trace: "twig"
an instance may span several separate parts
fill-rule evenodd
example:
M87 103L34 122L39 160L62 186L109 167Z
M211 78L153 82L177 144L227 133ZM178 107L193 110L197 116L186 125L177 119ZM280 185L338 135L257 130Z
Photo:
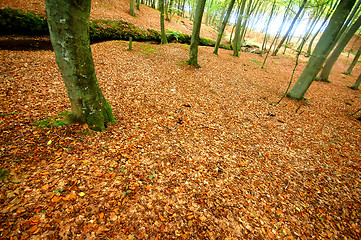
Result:
M349 117L353 116L359 112L361 111L361 108L359 109L355 112L349 115Z

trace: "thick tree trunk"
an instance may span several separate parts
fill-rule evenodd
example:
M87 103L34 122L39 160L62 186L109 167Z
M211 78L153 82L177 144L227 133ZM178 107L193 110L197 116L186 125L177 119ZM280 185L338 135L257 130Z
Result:
M192 35L191 39L190 50L189 61L188 59L187 64L192 66L199 67L198 60L198 47L200 39L200 32L202 21L203 14L206 1L207 0L198 0L195 12Z
M359 58L361 54L361 47L360 47L357 52L351 64L348 69L344 72L345 73L343 74L350 75L353 69L358 61Z
M231 0L227 10L227 12L220 29L219 32L215 46L213 53L218 55L218 51L219 47L224 31L229 19L232 12L233 7L235 2L235 0Z
M330 20L330 22L322 35L315 48L311 57L296 83L287 95L288 97L296 99L302 99L304 95L317 75L321 69L324 62L331 51L330 46L333 46L335 41L336 41L340 30L342 28L343 24L350 12L356 0L341 0L332 17Z
M71 104L71 112L68 117L69 122L74 122L87 123L91 129L98 131L104 131L108 122L116 122L113 116L111 107L104 97L98 84L95 71L90 46L89 35L88 31L91 0L46 0L46 11L52 45L53 45L57 63L61 71Z
M161 44L166 44L168 43L166 35L164 19L164 0L159 0L160 10L160 17L161 33Z
M354 35L361 25L361 16L358 17L358 18L339 42L338 44L330 56L328 57L322 70L319 77L316 79L319 81L329 82L329 75L333 66L341 54L343 50Z
M137 10L140 10L140 6L141 2L140 0L136 0L136 6Z

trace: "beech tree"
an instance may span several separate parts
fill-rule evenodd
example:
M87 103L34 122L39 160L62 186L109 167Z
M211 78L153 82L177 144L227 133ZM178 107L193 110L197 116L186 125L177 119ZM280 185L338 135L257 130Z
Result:
M355 56L352 62L348 68L344 73L344 74L349 75L350 75L353 69L358 61L359 58L361 54L361 46L357 51Z
M160 12L160 17L161 33L161 44L166 44L168 43L166 35L165 27L164 10L164 0L160 0L159 2L160 6L159 8Z
M330 49L336 42L341 29L355 2L355 0L341 0L335 11L332 16L329 23L317 44L306 66L295 84L287 95L288 97L296 99L302 99L310 86L321 69L324 62L332 49Z
M135 13L135 0L130 0L130 8L129 12L131 16L135 17L136 16Z
M89 32L89 20L91 4L91 0L46 0L46 13L50 34L51 42L53 46L57 63L60 69L71 104L71 112L67 118L67 123L72 123L76 122L83 123L87 123L92 130L100 131L104 131L107 123L116 122L113 115L111 107L103 95L99 86L94 68L94 64L90 47Z
M203 14L206 1L207 0L198 0L195 12L191 41L190 48L189 61L188 59L187 64L192 66L199 67L198 60L198 47L200 39L200 32Z
M322 81L329 82L328 78L332 68L335 63L341 54L343 50L354 35L361 25L361 16L358 17L358 18L340 40L336 47L331 54L327 59L323 68L317 80Z

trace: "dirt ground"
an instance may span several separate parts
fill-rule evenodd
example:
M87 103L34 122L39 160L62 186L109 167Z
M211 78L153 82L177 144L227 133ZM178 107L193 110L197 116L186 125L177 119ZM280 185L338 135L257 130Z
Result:
M361 122L349 115L361 108L359 91L349 89L361 72L359 63L350 77L342 74L353 59L344 55L336 64L330 76L331 83L314 82L305 96L308 101L298 101L286 98L279 104L275 104L282 96L288 85L295 62L294 56L289 54L270 57L264 69L260 68L263 56L242 51L239 58L231 56L231 51L220 49L219 56L214 55L210 47L199 47L199 70L184 65L189 53L189 46L180 44L154 45L146 43L134 43L132 51L128 51L128 42L112 41L91 45L98 79L104 95L111 105L118 123L109 125L106 132L91 132L86 125L53 126L71 108L65 88L52 51L18 51L0 50L0 169L9 171L5 178L0 180L0 238L7 239L361 239L360 219L361 149L360 144ZM307 58L303 57L295 72L295 81L306 64ZM101 1L110 7L111 2Z

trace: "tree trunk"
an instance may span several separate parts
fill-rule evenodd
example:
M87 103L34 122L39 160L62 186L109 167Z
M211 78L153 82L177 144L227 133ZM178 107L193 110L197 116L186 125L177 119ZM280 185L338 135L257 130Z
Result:
M234 36L233 45L233 56L235 56L239 57L240 44L240 40L241 24L243 19L243 15L245 7L245 5L247 0L242 0L242 3L240 9L240 13L237 21L236 28Z
M334 64L337 60L341 54L343 49L345 48L348 42L349 42L361 25L361 17L360 15L354 24L353 24L347 32L342 38L332 53L327 59L319 77L318 76L317 80L326 82L330 82L328 78L332 68Z
M307 0L303 0L302 4L299 9L287 31L285 35L282 39L278 45L276 49L272 54L272 56L276 56L279 50L287 38L290 34L295 25L296 22L304 8L306 3L307 3Z
M137 6L136 4L137 10L140 10L140 4L141 4L140 0L136 0Z
M160 16L161 33L161 44L166 44L168 43L166 35L164 19L164 0L159 0Z
M271 11L270 16L266 25L265 31L264 35L265 34L262 46L261 53L260 55L262 56L264 51L266 50L267 40L268 36L268 32L271 20L272 20L275 10L276 2L276 0L274 0Z
M361 83L361 74L360 74L356 81L353 85L354 86L349 87L354 90L358 90L359 87Z
M187 64L192 66L199 67L198 60L198 47L200 39L200 33L202 21L203 14L205 6L206 0L198 0L197 3L194 20L192 34L190 48L190 52L189 59L187 62Z
M231 0L227 10L227 12L220 29L215 46L213 53L217 55L218 55L218 49L223 35L224 31L229 19L232 12L233 7L235 2L235 0Z
M89 36L89 20L91 4L91 0L46 0L46 11L51 40L55 52L56 60L62 74L65 85L71 104L71 112L68 117L68 123L78 122L81 123L87 123L92 130L100 131L104 131L107 123L112 122L116 122L113 116L111 107L103 95L97 81L90 45Z
M135 0L130 0L130 8L129 12L131 16L135 17L136 16L135 13Z
M358 61L359 58L361 54L361 47L360 47L357 52L351 64L348 69L344 72L345 73L343 74L350 75L353 69Z
M303 99L304 95L319 72L323 64L331 50L329 46L333 46L342 27L344 22L349 14L356 0L341 0L332 17L328 25L317 44L306 66L301 75L293 87L287 95L288 97L296 99Z

